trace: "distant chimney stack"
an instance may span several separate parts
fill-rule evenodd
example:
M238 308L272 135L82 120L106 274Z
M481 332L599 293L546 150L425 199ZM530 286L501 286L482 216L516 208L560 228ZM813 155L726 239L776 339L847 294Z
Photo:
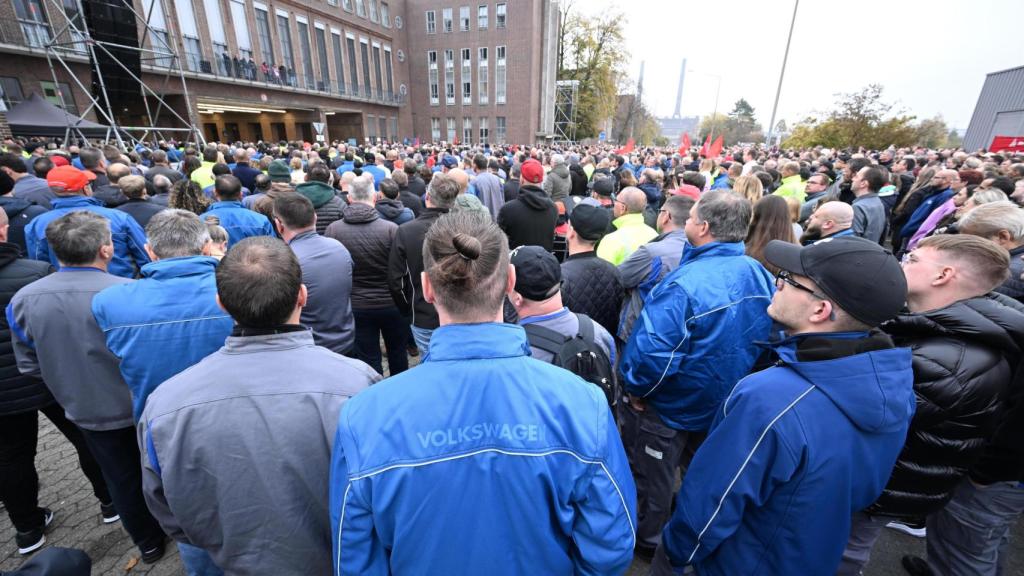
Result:
M674 112L671 118L681 118L681 104L687 61L684 57L679 78Z

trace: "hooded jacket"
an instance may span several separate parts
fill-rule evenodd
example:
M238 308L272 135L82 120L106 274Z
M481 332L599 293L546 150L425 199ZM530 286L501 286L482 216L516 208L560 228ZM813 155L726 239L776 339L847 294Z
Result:
M552 168L546 175L543 182L543 190L553 202L563 201L569 194L572 188L572 183L570 177L569 170L564 163L560 163L553 166Z
M325 232L325 236L338 240L349 250L353 263L351 302L353 310L390 308L395 305L388 288L388 265L391 249L399 226L380 217L378 211L372 206L360 203L353 203L345 208L344 219L333 223Z
M8 241L18 246L22 255L27 255L25 228L36 216L47 212L47 208L31 203L29 201L11 196L0 196L0 205L6 213L9 222Z
M328 184L317 181L303 182L295 187L295 191L309 199L313 204L316 215L316 232L322 235L330 224L342 218L344 207L344 203L337 197L333 188Z
M774 345L780 363L741 380L717 409L709 435L687 470L673 516L663 533L664 546L673 566L694 565L700 575L789 574L823 575L835 573L849 536L851 514L864 508L881 492L903 443L914 408L910 350L895 347L883 333L860 333L811 334L788 338Z
M774 280L761 264L744 254L744 244L715 242L699 247L687 248L677 268L666 276L649 295L626 347L621 366L628 392L652 404L667 426L675 429L701 431L708 429L722 400L741 378L748 374L759 354L755 342L769 337L771 321L766 312L774 291Z
M19 371L11 336L11 322L5 314L0 320L0 417L35 410L54 402L53 397L38 374L24 375ZM53 267L47 263L20 258L20 249L14 243L4 242L0 244L0 305L6 308L15 294L22 288L48 275L53 271Z
M574 196L587 196L588 192L587 187L589 178L581 165L577 163L569 165L569 169L571 181L571 187L570 194Z
M331 466L330 504L335 576L355 574L488 574L492 576L535 574L622 574L631 563L635 541L635 487L614 420L599 388L562 369L532 358L524 329L512 324L481 323L443 326L434 331L421 365L373 386L348 401L341 411Z
M388 287L395 304L403 315L411 317L413 326L426 329L434 329L440 325L435 307L423 299L420 274L424 270L422 253L424 237L432 224L449 210L427 207L419 217L398 227L394 239L388 261Z
M898 345L910 347L913 352L914 389L917 399L917 410L904 446L884 492L867 511L872 514L910 518L920 518L938 510L950 499L956 486L981 455L986 442L993 434L1013 374L1020 362L1024 348L1024 313L990 297L979 297L960 301L939 310L901 315L881 326Z
M405 207L400 200L396 199L382 198L375 202L375 207L382 218L398 225L403 224L414 219L415 217L411 209Z
M137 420L141 414L148 396L160 384L220 348L232 330L233 320L216 303L215 269L219 261L206 255L164 259L144 266L139 281L106 289L92 298L92 311L98 325L105 335L107 346L120 360L120 371L132 394L133 417Z
M558 218L558 209L543 190L534 185L525 184L520 187L518 198L507 203L500 210L496 221L508 237L510 249L525 245L534 245L544 247L548 252L552 250L555 226Z

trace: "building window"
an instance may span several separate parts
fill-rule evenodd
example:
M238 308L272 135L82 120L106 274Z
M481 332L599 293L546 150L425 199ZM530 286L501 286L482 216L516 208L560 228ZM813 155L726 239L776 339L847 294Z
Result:
M202 58L201 49L201 45L199 39L195 37L183 36L186 65L187 69L194 72L200 71Z
M307 22L297 21L301 56L303 66L304 84L304 88L312 90L316 88L314 76L314 70L311 53L309 30Z
M379 135L380 138L386 140L388 139L387 132L387 118L383 116L378 117Z
M391 129L387 138L393 142L398 140L398 121L397 117L390 117L390 123Z
M431 118L431 139L433 142L437 142L441 140L440 122L440 118L433 117L435 118Z
M500 116L496 118L496 136L495 140L497 144L502 144L506 142L507 132L506 117Z
M367 115L367 136L371 142L375 141L377 137L377 128L376 117L372 115Z
M235 76L237 72L234 68L232 56L228 49L225 29L222 17L219 0L203 0L203 6L213 50L213 57L216 62L216 66L221 76Z
M357 69L357 60L355 44L355 39L352 37L346 37L346 46L348 53L348 57L350 73L350 85L352 94L358 96L360 92Z
M506 81L506 46L498 46L496 49L496 104L506 104L506 90L507 86Z
M46 100L55 105L64 109L69 113L78 116L78 110L74 100L72 91L69 84L62 82L56 85L52 82L44 82L40 83L43 91L43 95Z
M78 7L76 0L62 0L62 6L66 16L67 21L71 24L68 28L67 34L72 37L74 44L69 48L65 48L72 51L82 53L86 52L85 37L80 31L85 30L86 26Z
M460 9L460 30L464 32L470 31L470 6L461 6Z
M375 78L376 83L375 84L377 99L382 101L383 97L383 81L382 72L381 51L380 46L375 44L372 48L372 54Z
M462 104L472 104L472 75L471 50L467 48L461 50L461 72L462 94Z
M489 76L489 70L488 47L481 47L478 51L478 104L485 105L489 103L489 88L488 84Z
M442 11L443 29L444 33L451 33L453 30L453 12L451 8L444 8Z
M369 17L372 22L379 22L379 16L377 4L377 0L368 0L369 13Z
M250 34L245 16L245 7L244 2L240 2L235 0L231 0L229 4L232 23L235 31L236 43L240 53L240 57L248 62L253 56ZM249 70L250 79L255 79L255 70Z
M14 77L0 77L0 98L6 106L6 110L12 108L23 101L24 97L19 80Z
M486 30L488 27L488 13L489 9L488 5L478 5L478 30Z
M353 10L353 0L342 0L342 8L348 12L352 12Z
M471 117L463 117L462 142L464 144L471 144L472 140L472 121Z
M503 29L501 28L506 28L507 21L506 16L506 3L496 3L496 28Z
M394 97L393 74L392 53L389 48L385 48L384 53L385 70L386 94L387 98L391 101Z
M269 66L276 66L272 45L271 34L268 15L267 11L257 8L255 11L257 32L263 64L265 63Z
M380 5L380 10L381 22L385 28L391 28L391 21L389 7L388 3L382 1Z
M427 34L436 34L436 15L435 11L431 10L426 12L426 26Z
M329 66L329 62L327 53L326 34L324 28L315 27L314 32L318 57L321 78L317 86L319 91L331 91L331 87Z
M337 89L340 94L345 94L344 71L342 45L340 33L332 32L331 36L332 40L332 46L334 54L335 72L337 79Z
M372 90L370 84L370 73L369 50L369 46L367 41L360 39L360 53L362 69L362 74L364 81L364 95L368 98L372 97Z
M51 40L50 30L44 9L42 0L14 0L15 12L24 36L26 45L43 49Z
M366 18L367 16L365 4L365 0L355 0L356 14L361 17Z
M294 56L290 31L290 26L289 17L278 13L277 17L278 29L278 33L280 40L286 69L285 74L282 74L282 80L292 86L297 86Z
M455 118L449 116L446 120L446 125L447 129L446 134L447 135L446 140L448 142L454 142L456 135L456 125Z
M479 140L479 144L487 144L489 139L488 118L486 117L481 117L479 121L479 132L480 136Z
M328 5L333 6L338 6L338 0L327 0Z
M454 55L453 50L449 49L445 51L445 83L446 105L455 105Z
M157 67L169 67L174 63L174 59L170 54L175 51L171 47L163 6L161 2L153 2L148 4L144 2L147 10L146 15L152 31L150 39L150 48L155 52L152 57L152 64ZM70 1L65 0L65 6Z
M228 49L227 44L223 42L218 42L214 41L213 46L214 58L217 64L220 76L233 76L233 71L232 59Z
M429 79L430 101L430 105L439 105L439 78L437 56L437 51L428 51L428 69Z

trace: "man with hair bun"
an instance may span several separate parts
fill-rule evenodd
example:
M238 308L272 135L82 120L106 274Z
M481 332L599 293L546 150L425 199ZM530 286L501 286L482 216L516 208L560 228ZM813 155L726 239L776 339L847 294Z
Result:
M407 574L428 571L439 574L622 574L630 565L635 537L635 489L612 415L601 389L564 370L528 356L530 348L522 326L502 323L503 302L517 284L506 237L495 223L470 212L439 217L424 237L422 283L424 298L436 307L440 323L419 366L373 386L346 403L341 412L331 468L331 511L334 574Z

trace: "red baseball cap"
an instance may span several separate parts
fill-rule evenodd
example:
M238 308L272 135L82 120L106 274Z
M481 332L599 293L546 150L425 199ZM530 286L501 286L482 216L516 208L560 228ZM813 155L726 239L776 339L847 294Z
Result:
M695 200L700 200L701 194L700 190L696 186L689 184L682 184L676 189L671 191L672 195L689 197Z
M64 156L58 155L51 155L50 158L53 164L58 167L61 166L66 166L70 164L68 160Z
M88 183L96 179L96 175L89 171L80 170L72 166L68 165L55 167L48 172L46 180L48 185L56 192L74 192L83 190Z
M537 160L529 159L524 162L521 167L521 176L526 182L534 184L540 184L544 178L544 170L541 164Z

